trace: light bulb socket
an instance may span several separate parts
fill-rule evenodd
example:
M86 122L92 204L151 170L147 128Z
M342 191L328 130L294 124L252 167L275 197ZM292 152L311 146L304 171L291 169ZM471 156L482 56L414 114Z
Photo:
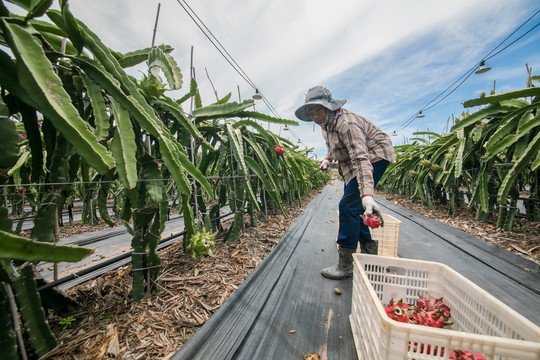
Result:
M252 97L253 99L258 100L262 99L262 97L257 88L255 91L255 93Z
M487 71L491 70L491 67L486 67L484 61L481 61L479 65L479 69L475 71L475 74L479 74L487 72Z

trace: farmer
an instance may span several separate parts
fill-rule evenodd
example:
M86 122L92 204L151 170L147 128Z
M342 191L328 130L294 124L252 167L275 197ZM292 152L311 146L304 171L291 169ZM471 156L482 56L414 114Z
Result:
M343 279L353 274L353 263L352 256L360 242L362 253L377 254L377 242L373 241L368 228L364 223L360 215L366 215L376 214L382 219L380 208L374 200L373 196L375 187L390 163L395 161L392 144L389 136L372 122L343 108L346 100L333 99L331 92L323 86L317 86L309 90L305 98L305 103L296 110L295 115L302 121L315 121L322 129L322 134L326 142L327 154L320 166L321 170L326 171L331 162L336 159L339 163L339 172L344 180L344 194L339 203L339 228L337 240L339 259L336 265L322 269L321 274L329 279Z

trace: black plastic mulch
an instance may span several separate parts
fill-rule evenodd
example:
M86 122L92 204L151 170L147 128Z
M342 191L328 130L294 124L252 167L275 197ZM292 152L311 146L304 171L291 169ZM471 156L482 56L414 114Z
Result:
M348 317L350 313L352 284L351 279L334 281L323 278L320 274L320 269L333 264L337 258L335 241L337 225L337 207L342 194L343 182L333 181L311 202L297 219L273 251L227 301L171 359L303 359L303 355L317 352L324 359L357 359ZM538 265L451 227L400 207L381 198L376 197L384 212L402 221L399 244L399 257L434 261L445 263L536 324L540 326L540 270ZM339 296L333 291L336 287L343 293Z

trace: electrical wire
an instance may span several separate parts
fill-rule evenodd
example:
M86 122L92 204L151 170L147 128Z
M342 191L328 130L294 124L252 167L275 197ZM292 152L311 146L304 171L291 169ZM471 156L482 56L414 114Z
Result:
M247 74L234 59L212 32L205 24L202 20L189 5L185 0L177 0L177 2L184 10L211 43L240 76L255 90L261 95L264 102L274 116L280 118L279 114L264 95Z
M294 133L290 127L289 130L289 131L293 137L297 139L302 145L304 145L299 136Z
M421 110L416 113L397 129L393 132L396 132L410 125L418 116L422 111L430 109L437 105L444 100L460 87L474 72L478 65L473 66L468 72L463 75L435 98L425 105ZM437 101L433 103L433 102L445 93L449 89L461 79L463 79L456 87L449 92L443 97Z
M253 82L249 77L242 69L238 63L236 62L232 56L225 48L212 32L189 5L185 0L177 0L177 1L196 24L199 28L218 50L233 67L246 81L251 86L255 89L257 88ZM191 15L184 6L182 3L183 2L191 12L208 32L213 39L217 42L221 48L228 56L228 58L223 54L219 48L210 38L205 31L201 28L197 22ZM229 58L234 64L234 65L228 60Z
M486 60L488 56L492 53L505 42L518 31L528 22L533 18L539 13L540 13L540 10L537 10L535 13L524 22L510 34L498 45L489 53L482 60ZM519 38L515 40L517 41L518 40L532 30L532 29L531 29ZM507 47L513 44L515 41L508 45ZM495 53L493 56L489 57L490 58L496 55ZM537 24L533 29L539 25ZM507 48L505 46L505 48L501 50L501 51Z
M503 48L495 53L493 53L511 37L537 15L540 13L540 10L538 10L519 26L486 55L478 62L460 77L438 95L425 105L417 112L409 118L393 132L394 134L410 125L418 116L421 112L432 108L440 103L458 89L474 72L482 63L494 57L518 41L528 34L540 25L540 22L527 31L519 37ZM447 93L446 92L453 87L455 87Z
M533 30L540 25L540 22L534 26L534 27L529 30L512 42L496 53L490 56L485 58L485 60L488 60L492 58L509 47L522 38Z

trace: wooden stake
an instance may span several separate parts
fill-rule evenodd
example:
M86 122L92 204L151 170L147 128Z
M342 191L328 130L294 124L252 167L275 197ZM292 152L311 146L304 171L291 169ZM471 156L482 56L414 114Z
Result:
M16 334L18 345L19 350L21 357L21 359L26 360L27 356L23 339L18 315L17 314L17 307L13 292L10 284L4 283L3 282L5 291L6 291L10 307L12 317L12 321L14 326L14 330Z
M54 239L54 243L57 244L58 239L59 235L58 216L58 208L59 207L55 206L54 225L54 230L53 235ZM54 281L58 280L58 263L54 262L53 265L53 277Z
M152 43L152 47L154 46L155 42L155 38L157 30L158 22L159 18L160 8L161 4L159 2L158 5L156 17L155 24L153 32Z
M195 194L194 205L195 211L194 218L197 218L199 216L199 212L197 194L197 187L195 179L193 177L192 183L193 193ZM195 141L193 137L194 136L190 136L190 143L191 161L194 166L195 164ZM190 68L191 78L195 80L195 70L193 64L194 47L191 45L191 61ZM194 98L192 95L191 99L191 103L189 117L191 121L195 124L194 117L193 119L192 114L194 103ZM217 98L217 92L216 95Z
M156 17L155 24L153 31L152 42L151 46L154 47L156 34L157 33L157 29L159 17L160 9L161 4L159 2L158 5ZM147 133L145 138L145 142L147 149L148 153L151 154L151 138L149 133Z
M207 75L207 77L211 85L213 90L216 97L216 100L219 101L218 93L217 92L213 84L206 67L205 66L205 71Z

